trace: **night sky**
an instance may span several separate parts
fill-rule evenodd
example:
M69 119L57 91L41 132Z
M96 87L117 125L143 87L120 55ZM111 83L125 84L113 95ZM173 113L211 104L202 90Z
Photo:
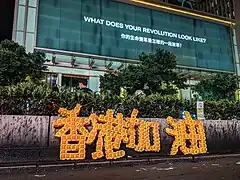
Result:
M13 21L14 17L14 10L15 0L1 0L0 13L0 41L7 39L11 40L12 38Z

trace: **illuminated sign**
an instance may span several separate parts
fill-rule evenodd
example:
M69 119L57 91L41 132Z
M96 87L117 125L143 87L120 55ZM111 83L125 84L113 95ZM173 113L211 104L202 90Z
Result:
M227 26L189 17L168 13L114 1L108 0L69 1L67 0L62 0L61 3L53 0L41 0L39 3L39 11L37 37L37 47L53 49L97 55L125 59L136 59L142 52L147 53L153 52L159 47L175 54L178 65L228 71L234 71L232 44L229 25Z
M129 31L136 32L141 32L147 34L151 34L161 36L163 36L175 39L190 41L202 43L206 43L207 39L205 38L200 37L196 37L189 35L183 34L179 34L174 32L170 32L162 30L157 29L153 29L146 27L137 26L130 24L126 24L121 22L113 21L102 19L100 19L92 17L84 16L83 18L85 22L97 24L107 26L113 28L125 29ZM181 43L173 42L170 41L166 42L164 40L158 39L154 39L142 36L135 36L130 34L126 34L122 33L121 35L121 39L136 41L148 43L163 45L167 45L173 47L181 48L182 44Z
M137 118L138 110L134 109L132 112L131 117L127 118L123 118L123 114L119 113L114 118L113 114L113 110L108 110L105 115L101 114L99 116L93 113L87 118L78 117L79 113L81 109L81 105L77 104L75 108L71 110L68 110L60 107L59 112L62 117L56 120L52 125L57 129L59 129L54 136L61 139L60 148L60 160L80 160L86 158L86 145L91 145L96 141L96 151L92 153L92 159L98 159L104 157L107 159L117 159L125 156L125 151L119 149L122 143L126 144L126 147L133 149L138 152L160 152L160 134L159 123L155 121L147 122ZM175 156L179 148L185 155L189 154L194 155L207 153L207 148L204 127L202 122L192 119L188 111L186 114L186 120L182 120L175 122L172 117L168 117L168 124L173 127L173 129L167 128L166 133L175 137L170 154ZM186 144L187 139L190 144Z
M185 116L186 120L182 120L175 122L172 117L168 117L167 121L169 125L173 127L173 129L168 128L166 129L166 133L174 137L175 137L175 139L172 145L171 151L170 155L176 155L179 150L180 149L186 156L186 154L190 154L194 155L207 153L207 149L206 138L203 124L201 121L193 120L189 112L185 112ZM187 144L187 140L188 142L190 144Z

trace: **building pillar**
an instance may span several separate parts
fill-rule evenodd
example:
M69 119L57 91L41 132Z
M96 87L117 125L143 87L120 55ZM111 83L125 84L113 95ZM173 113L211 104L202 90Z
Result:
M234 42L234 46L236 61L237 71L238 71L237 73L240 77L239 64L240 66L239 61L239 56L240 54L238 53L240 46L240 24L238 23L240 20L240 12L236 10L240 8L240 1L238 0L234 0L234 7L235 11L233 12L235 12L236 24L233 30Z
M100 90L99 85L100 87L100 78L97 76L90 76L89 79L89 86L88 87L95 92L99 92Z
M235 61L235 63L236 75L240 76L240 68L239 70L240 66L239 59L238 46L236 32L235 28L232 28L232 39L233 49L233 53Z
M59 88L62 84L62 74L60 72L57 76L57 86L59 86Z

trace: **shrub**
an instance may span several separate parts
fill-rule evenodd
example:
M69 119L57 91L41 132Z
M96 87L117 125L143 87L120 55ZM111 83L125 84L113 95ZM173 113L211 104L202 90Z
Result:
M154 94L147 96L128 96L123 99L118 96L110 94L104 94L100 95L96 94L86 94L78 90L71 91L69 88L64 87L58 88L54 88L46 84L35 84L31 82L26 82L11 86L0 87L0 114L5 115L57 115L59 107L72 108L79 102L82 106L82 116L88 116L92 111L98 114L105 113L107 109L112 109L116 112L120 112L124 114L124 116L129 116L134 108L139 109L139 117L146 118L165 118L168 116L172 116L179 119L180 112L184 110L192 113L196 113L196 103L192 103L189 101L179 101L176 96L162 96L158 94ZM223 100L221 101L205 101L205 114L207 119L232 119L240 117L240 102Z

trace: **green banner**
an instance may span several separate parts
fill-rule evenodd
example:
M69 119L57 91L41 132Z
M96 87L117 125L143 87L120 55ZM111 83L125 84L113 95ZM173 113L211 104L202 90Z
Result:
M143 52L147 53L155 51L156 48L162 48L176 54L179 65L220 70L230 71L234 71L231 41L230 36L230 28L226 26L187 17L149 9L113 1L109 0L83 0L75 1L63 0L59 1L51 0L40 0L39 5L38 32L37 37L37 46L39 47L64 50L99 55L129 59L134 59Z

